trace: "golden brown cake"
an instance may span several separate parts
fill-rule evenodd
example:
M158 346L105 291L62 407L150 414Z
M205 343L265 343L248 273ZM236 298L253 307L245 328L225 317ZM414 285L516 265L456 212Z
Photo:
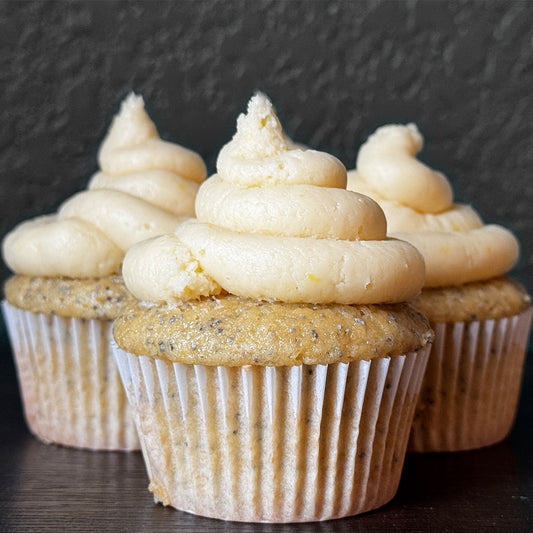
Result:
M12 306L38 314L49 314L69 318L113 320L136 300L126 288L121 275L114 275L98 278L75 279L71 278L57 277L51 278L16 275L8 279L4 287L5 298Z
M62 204L57 213L21 223L4 238L2 251L5 262L16 274L5 285L5 300L2 307L12 343L23 398L24 412L31 431L43 441L90 449L131 450L139 447L134 421L110 349L112 320L133 300L121 277L121 264L126 249L137 241L170 231L181 221L193 214L194 201L199 184L205 177L205 165L198 155L177 145L162 141L144 109L143 99L131 94L124 102L99 152L100 171L91 178L88 189L73 196Z
M524 287L515 280L507 277L500 277L486 281L466 283L455 287L439 288L428 288L423 290L420 295L410 300L411 304L434 322L469 321L479 321L503 318L519 315L523 312L528 310L531 305L530 297Z
M275 302L226 295L183 302L178 306L159 306L151 307L141 304L131 307L115 321L114 336L117 343L127 351L179 363L233 366L253 365L278 366L308 365L341 363L387 357L417 350L426 345L431 338L425 318L411 306L405 303L374 305L321 305Z
M199 188L196 206L197 220L181 223L173 233L140 243L129 250L122 266L126 285L140 301L115 321L116 358L129 401L135 410L144 457L155 500L182 510L219 519L256 522L301 522L338 518L372 510L388 502L397 490L413 415L432 334L426 319L403 300L418 294L425 276L421 255L408 243L387 239L384 215L373 200L345 190L346 172L341 163L330 155L289 145L269 101L258 94L249 103L247 114L239 116L236 136L220 151L216 173Z
M492 444L504 439L510 430L515 416L531 318L530 298L524 288L504 275L512 268L518 258L519 246L514 236L506 229L496 225L485 225L471 206L453 202L452 188L444 175L429 168L415 158L422 145L422 137L414 124L385 126L377 130L360 149L357 160L357 169L349 173L348 188L367 194L378 202L386 214L389 235L410 242L422 252L426 265L426 282L421 295L410 301L429 318L435 337L413 425L409 447L413 451L453 451L473 449Z

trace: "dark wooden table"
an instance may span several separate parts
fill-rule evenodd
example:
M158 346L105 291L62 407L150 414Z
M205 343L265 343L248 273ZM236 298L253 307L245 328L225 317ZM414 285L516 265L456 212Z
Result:
M29 433L24 423L17 384L9 347L5 339L0 340L0 532L154 532L181 531L194 532L225 531L248 532L359 531L460 532L464 531L533 532L533 360L531 350L523 385L520 407L515 426L509 438L501 444L478 451L448 454L408 454L399 490L395 499L379 510L355 517L314 524L279 525L230 523L198 517L155 504L147 488L148 481L140 453L89 452L42 444Z

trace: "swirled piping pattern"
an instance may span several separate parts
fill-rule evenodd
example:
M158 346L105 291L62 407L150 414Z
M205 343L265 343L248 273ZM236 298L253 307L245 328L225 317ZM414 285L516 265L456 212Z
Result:
M360 147L355 170L348 172L348 189L368 195L379 203L386 215L389 235L410 242L422 252L426 263L426 287L439 287L454 286L473 281L481 281L502 275L509 271L517 261L519 253L519 245L513 234L504 228L496 225L485 225L475 210L470 206L453 202L452 189L446 177L416 159L416 155L422 147L423 139L415 124L402 125L388 125L380 128Z
M142 300L162 302L216 294L222 290L240 296L289 302L358 304L402 301L419 292L424 280L424 262L417 250L407 243L386 237L386 218L377 203L365 196L346 190L346 170L340 161L328 154L312 150L303 150L288 141L269 100L261 93L250 99L247 112L238 118L236 135L222 148L217 161L217 173L201 185L196 200L196 219L181 223L173 234L153 239L132 247L126 255L123 270L125 282L132 293Z
M99 151L100 171L91 178L88 189L73 196L63 203L56 214L40 217L20 224L3 240L3 253L6 264L16 273L39 276L62 276L76 278L99 277L119 272L125 252L133 244L145 239L170 232L182 221L194 215L194 203L199 184L205 180L206 168L202 158L194 152L178 145L160 139L155 126L147 114L141 97L130 94L122 104L119 114L115 117Z

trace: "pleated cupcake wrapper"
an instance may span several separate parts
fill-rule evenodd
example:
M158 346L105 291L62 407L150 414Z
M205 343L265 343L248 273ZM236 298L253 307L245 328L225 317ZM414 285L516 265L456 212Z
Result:
M130 450L139 449L139 443L133 418L110 347L112 336L112 322L61 317L50 314L39 314L19 309L3 301L2 308L13 349L26 419L31 431L43 441L81 448L113 450Z
M427 360L428 348L405 355L360 362L286 367L233 367L188 365L129 354L116 347L115 355L129 400L136 410L142 450L155 499L181 510L205 516L228 520L262 522L294 522L323 520L357 514L384 505L397 491L414 409Z
M420 394L409 443L409 451L455 451L473 449L493 444L505 438L511 429L516 413L532 312L530 309L516 316L494 320L441 323L432 324L435 336Z

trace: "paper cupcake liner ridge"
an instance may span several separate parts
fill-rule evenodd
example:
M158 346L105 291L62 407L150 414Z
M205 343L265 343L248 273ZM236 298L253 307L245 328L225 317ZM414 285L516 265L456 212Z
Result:
M140 449L133 417L109 346L112 338L112 322L59 317L55 315L41 314L19 309L3 301L2 308L13 349L26 420L31 431L44 442L82 448L108 450L131 450Z
M227 520L258 522L295 522L323 520L357 514L380 506L392 499L398 487L408 436L428 353L427 349L405 355L360 362L286 367L233 367L189 365L129 354L116 347L115 355L128 397L137 414L141 444L152 491L157 501L191 513Z

